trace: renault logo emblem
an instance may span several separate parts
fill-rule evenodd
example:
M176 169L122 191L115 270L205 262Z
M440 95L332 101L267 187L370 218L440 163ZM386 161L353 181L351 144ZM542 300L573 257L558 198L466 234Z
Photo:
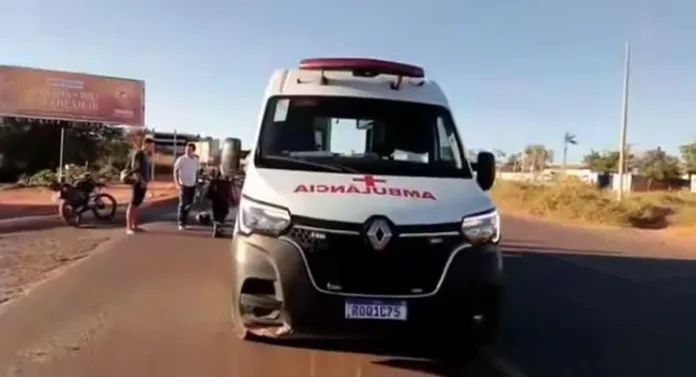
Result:
M387 245L392 237L392 233L388 224L385 220L378 219L373 222L368 229L366 233L368 240L372 246L376 250L383 250Z

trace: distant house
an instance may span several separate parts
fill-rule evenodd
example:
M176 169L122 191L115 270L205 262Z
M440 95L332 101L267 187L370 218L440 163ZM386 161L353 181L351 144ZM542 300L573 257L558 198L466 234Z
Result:
M200 135L163 132L154 132L153 134L155 142L156 150L161 153L170 154L175 154L179 155L184 153L186 144L190 142L196 142L200 140Z

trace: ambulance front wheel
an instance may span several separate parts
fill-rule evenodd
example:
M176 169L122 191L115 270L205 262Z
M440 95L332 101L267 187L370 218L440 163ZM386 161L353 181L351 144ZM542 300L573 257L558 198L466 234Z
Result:
M249 331L243 323L240 312L238 303L233 303L231 313L232 311L232 329L234 334L238 339L243 341L245 340L249 340L250 336Z

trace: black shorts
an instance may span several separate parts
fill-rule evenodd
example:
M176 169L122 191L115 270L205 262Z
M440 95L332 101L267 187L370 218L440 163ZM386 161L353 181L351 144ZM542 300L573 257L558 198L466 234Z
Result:
M229 202L225 202L221 203L212 203L212 213L214 221L220 223L224 223L229 213Z
M130 204L133 206L138 207L143 203L146 196L147 188L139 183L135 183L132 187L131 197Z

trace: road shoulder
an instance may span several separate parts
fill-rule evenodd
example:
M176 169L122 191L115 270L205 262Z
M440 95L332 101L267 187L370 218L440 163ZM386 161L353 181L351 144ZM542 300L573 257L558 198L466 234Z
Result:
M661 237L654 231L648 231L630 228L604 227L596 227L566 224L552 221L547 219L528 216L523 216L513 213L504 213L502 222L503 240L507 249L512 249L525 251L568 252L586 254L596 253L609 255L667 259L693 259L696 255L696 248L686 243L682 243ZM506 237L507 233L515 236Z
M0 302L0 314L13 301L26 295L38 285L62 273L77 262L86 258L99 249L104 244L124 233L120 230L114 229L100 229L87 231L73 228L62 228L50 230L4 234L0 236Z
M44 230L62 227L66 226L57 214L53 215L44 215L7 219L0 219L0 234L6 233ZM169 209L178 202L178 197L163 197L146 201L142 207L143 216L147 217L154 214L156 216L161 211ZM119 222L124 223L125 206L119 206L115 216L111 223ZM88 227L94 225L96 219L89 217L86 221Z

